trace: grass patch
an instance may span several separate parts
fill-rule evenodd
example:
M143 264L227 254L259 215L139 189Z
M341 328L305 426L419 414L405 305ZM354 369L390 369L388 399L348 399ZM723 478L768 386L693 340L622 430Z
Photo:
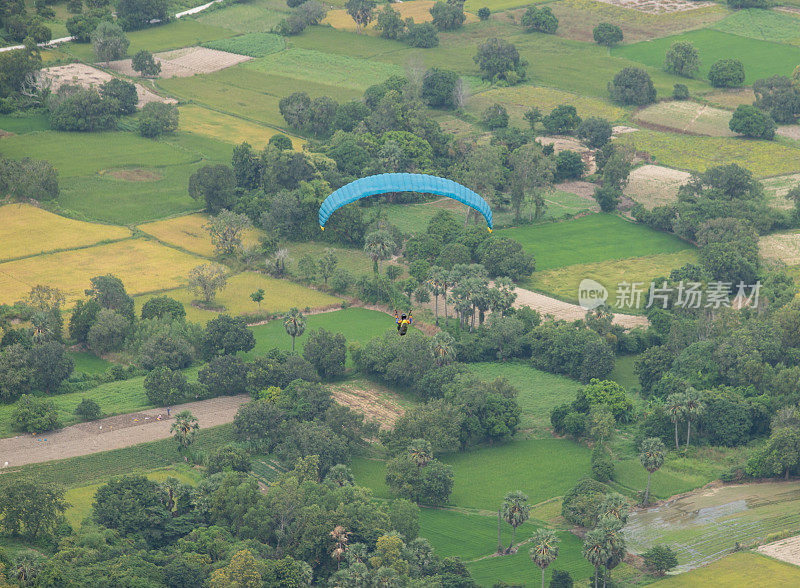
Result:
M65 218L27 204L11 204L0 207L0 243L3 243L0 259L5 260L67 248L76 248L94 244L102 241L123 239L131 236L131 232L125 228L89 223Z
M16 134L23 134L38 131L48 130L50 127L49 120L47 115L41 114L30 116L17 116L13 115L0 115L0 128L4 131Z
M552 409L564 403L573 401L581 384L569 378L540 371L532 367L525 361L501 363L497 362L484 362L467 364L469 368L485 380L490 381L498 377L505 378L520 391L517 400L522 412L522 428L536 427L544 429L550 426L549 416Z
M630 392L640 387L639 379L634 370L635 362L639 355L618 355L615 359L615 366L609 378L615 381L624 387Z
M741 105L752 105L755 100L755 95L751 88L742 88L738 89L720 89L703 95L702 99L713 105L729 110L735 110Z
M617 301L616 291L617 285L623 282L640 283L643 290L641 306L647 303L647 291L650 281L654 278L668 275L671 270L689 263L697 263L698 257L695 249L688 249L674 253L655 254L650 256L573 265L567 267L534 273L532 278L526 280L523 286L549 294L563 300L577 303L578 285L585 278L593 279L606 287L608 294L607 304L613 307ZM613 310L621 312L636 312L633 308L627 306Z
M211 240L210 234L204 226L209 222L209 215L197 213L140 225L139 229L167 244L181 248L193 253L207 257L212 257L216 254L216 250ZM242 242L245 247L252 246L258 243L258 238L260 231L254 228L250 228L243 233Z
M77 351L68 352L74 363L74 371L78 374L103 374L113 365L110 361L100 358L89 352Z
M333 250L338 260L337 269L343 269L355 276L366 274L372 274L372 259L361 249L354 249L339 247L323 242L307 241L309 242L290 242L283 245L288 251L290 259L287 265L288 271L295 275L300 275L298 265L301 258L306 255L310 255L315 258L321 257L327 249ZM401 265L395 262L383 261L384 268L388 265ZM317 280L321 286L322 281L318 278Z
M59 288L70 302L82 297L91 277L112 273L118 276L124 283L128 292L134 294L174 288L186 283L186 274L203 260L146 239L129 239L124 241L76 250L43 255L0 264L0 273L24 285L24 294L17 291L18 286L5 288L0 283L0 302L11 303L18 300L36 284L43 284Z
M467 0L464 5L464 10L475 13L482 7L488 7L493 13L521 7L533 4L537 4L547 2L547 0L534 0L530 1L518 0Z
M153 53L163 51L201 44L232 35L232 31L216 26L207 25L190 18L182 18L169 23L126 33L130 43L127 54L131 56L144 49ZM72 42L61 45L60 50L82 61L89 62L95 62L95 55L90 43L76 43Z
M610 22L620 26L624 35L624 41L628 43L652 39L684 31L706 27L724 18L730 12L722 6L717 5L670 13L652 14L622 6L590 0L562 0L549 5L559 21L557 35L586 42L593 42L593 29L599 22Z
M202 24L220 27L240 33L261 32L271 29L291 12L284 0L255 0L250 2L233 4L220 9L212 9L199 14L195 20Z
M776 75L788 75L800 61L800 48L773 42L750 38L717 30L705 29L659 39L619 47L612 50L612 55L633 60L655 68L663 67L665 54L673 42L684 41L691 42L700 53L701 65L698 75L705 79L712 64L721 59L731 58L740 60L744 66L746 77L746 84L752 84L755 80ZM780 15L781 19L791 21L793 17Z
M279 312L288 311L291 307L314 308L324 307L338 302L339 298L284 280L276 279L253 272L242 272L228 278L226 287L217 294L213 304L224 308L224 312L235 316L256 313L259 307L250 298L250 294L260 288L265 289L265 297L261 304L261 310L268 312ZM187 311L187 320L204 323L218 316L219 312L198 308L191 303L199 297L187 286L163 293L183 303ZM156 294L134 297L137 309ZM206 260L191 257L195 260L189 269ZM151 288L149 292L154 292L157 288ZM183 277L188 273L188 269L182 275Z
M492 557L468 564L468 568L474 580L481 586L492 586L501 581L512 585L531 586L538 586L541 578L541 571L531 560L529 554L529 546L525 545L515 554L501 557ZM575 581L593 576L594 568L581 556L582 540L566 530L556 533L561 540L559 547L559 556L551 566L545 572L545 586L549 582L554 569L568 571Z
M769 178L762 180L763 185L767 202L772 206L776 208L786 210L794 207L794 202L786 197L789 191L800 184L800 174L793 174L786 176L781 176Z
M7 468L0 478L0 484L6 484L21 478L37 480L42 483L55 483L69 488L104 482L112 477L136 473L145 474L159 468L168 467L184 461L178 450L178 444L170 438L119 449L74 458L27 465L16 468ZM197 431L192 447L199 451L208 451L234 441L231 423Z
M689 244L673 235L656 231L640 224L629 222L616 215L598 214L563 222L520 227L502 230L499 235L516 239L527 252L535 256L537 272L579 264L675 252L691 248Z
M284 38L277 34L262 32L250 33L231 38L221 39L204 44L204 46L213 49L254 57L263 57L270 54L281 51L285 48L285 42Z
M747 9L735 11L725 18L709 27L715 30L755 39L793 45L800 45L800 19L790 13L759 9Z
M246 141L256 149L260 150L265 147L271 137L281 132L273 128L267 127L239 118L195 105L188 105L180 107L180 130L195 133L217 140L236 145ZM294 148L299 150L304 142L300 139L290 136L293 142Z
M753 552L741 552L732 554L707 566L679 575L666 578L654 584L659 588L685 587L700 588L715 588L721 586L763 585L767 581L769 586L775 588L784 587L788 588L796 586L800 583L800 567L773 559Z
M91 515L95 493L105 482L77 487L66 490L65 499L71 505L65 513L66 521L76 530L84 520ZM199 482L199 474L185 466L183 467L174 467L156 470L145 474L148 479L158 482L162 482L171 477L177 479L182 483L194 486Z
M546 114L557 106L564 104L574 106L582 118L594 116L614 121L622 119L626 115L626 110L607 101L550 88L527 85L519 85L505 88L494 87L490 89L476 94L469 100L467 110L474 116L479 118L484 110L489 106L496 103L502 104L508 111L511 124L522 127L527 127L528 123L523 118L524 113L534 105Z
M287 50L245 63L243 68L281 76L289 77L299 81L308 81L331 85L331 96L338 99L340 94L335 88L346 88L363 91L368 87L381 82L393 75L402 75L403 71L400 67L376 61L353 57L338 56L316 50L291 47Z
M669 101L655 104L637 112L635 118L639 121L668 128L680 132L718 137L731 137L736 135L728 128L731 115L729 111L715 108L689 101Z
M348 343L357 342L363 344L375 337L382 335L388 330L394 328L394 319L386 314L381 312L360 308L349 308L344 310L318 314L308 316L305 334L296 338L296 351L301 354L309 332L322 328L329 331L343 333ZM265 324L252 327L256 340L256 347L248 353L248 357L255 357L264 354L271 349L277 347L283 350L291 350L292 345L291 338L286 333L281 320L275 320Z
M638 151L647 153L662 165L687 171L702 172L713 166L736 163L750 170L758 177L764 177L792 173L800 170L800 158L796 149L774 141L765 141L718 137L697 137L674 133L641 130L633 133L627 133L619 137L618 141Z
M759 239L759 248L761 256L766 259L778 261L789 266L794 266L800 264L800 235L797 230L790 231L763 236Z

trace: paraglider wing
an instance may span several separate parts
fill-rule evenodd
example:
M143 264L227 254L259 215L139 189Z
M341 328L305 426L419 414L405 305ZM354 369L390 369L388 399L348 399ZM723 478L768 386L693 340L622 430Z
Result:
M370 176L356 180L336 190L322 203L319 213L319 223L323 231L326 222L333 212L339 208L365 197L394 192L414 192L440 195L454 199L472 208L484 216L490 232L493 228L491 208L483 198L473 191L458 183L448 179L424 174L398 173L387 173Z

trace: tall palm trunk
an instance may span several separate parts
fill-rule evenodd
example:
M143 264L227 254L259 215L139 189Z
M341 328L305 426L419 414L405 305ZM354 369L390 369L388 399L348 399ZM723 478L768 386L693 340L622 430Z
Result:
M438 301L439 295L437 290L437 293L434 295L435 299L435 323L437 327L438 325Z
M294 353L295 349L295 335L293 335L292 338L292 350Z
M689 443L690 439L691 425L691 419L687 419L687 438L686 442L685 451L688 451Z
M643 502L643 506L647 506L649 502L649 496L651 480L652 472L648 472L648 480L645 497Z
M594 584L594 588L598 588L598 579L599 565L595 565L595 573Z
M544 588L545 574L545 568L542 568L542 575L541 588Z
M677 452L679 448L678 435L678 421L676 417L675 422L675 442L676 450Z
M501 523L502 519L501 514L501 509L499 509L498 512L498 553L502 553L503 549L503 547L501 539Z
M446 284L443 289L444 311L445 327L447 327L448 323L447 301L447 291Z
M511 543L509 547L509 553L515 542L516 526L517 525L513 525L512 528L512 539Z

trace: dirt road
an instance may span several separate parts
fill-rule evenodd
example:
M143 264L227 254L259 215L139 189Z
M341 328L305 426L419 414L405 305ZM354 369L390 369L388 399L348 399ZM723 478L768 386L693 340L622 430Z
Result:
M91 422L70 426L55 432L39 435L26 434L11 438L0 439L0 467L7 463L8 467L68 458L106 451L170 437L170 428L177 413L183 410L190 410L197 419L201 429L232 422L239 406L251 399L247 394L204 400L171 407L171 416L167 419L167 410L160 408L149 409L134 413L114 416Z

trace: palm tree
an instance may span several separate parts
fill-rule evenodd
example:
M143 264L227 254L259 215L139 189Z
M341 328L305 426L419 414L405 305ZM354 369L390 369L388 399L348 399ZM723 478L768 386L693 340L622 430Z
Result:
M292 308L284 317L283 321L284 327L288 335L292 336L292 350L295 351L295 338L302 335L304 333L306 326L306 320L302 313L296 308Z
M603 500L598 511L598 520L602 520L607 519L613 521L617 521L624 526L627 521L629 510L629 505L626 499L619 493L613 492L606 495Z
M658 470L663 465L664 461L665 446L661 439L657 438L647 438L642 443L640 449L640 460L643 466L648 472L648 481L645 495L642 504L646 505L648 504L652 473Z
M686 450L688 450L690 439L691 425L692 421L697 419L705 411L705 405L699 392L692 387L689 387L685 394L685 413L687 421L687 429Z
M396 249L397 246L390 233L383 228L366 235L364 249L373 259L373 263L378 262L378 273L380 273L382 265L382 260L389 258Z
M349 537L349 534L342 525L338 525L329 533L335 544L334 548L332 551L332 556L337 562L337 570L339 569L341 560L345 556L347 549L347 545Z
M189 410L184 410L176 415L176 419L171 428L171 432L182 448L188 447L192 442L195 434L199 427L198 421Z
M508 550L513 547L515 539L516 528L525 522L530 517L530 507L528 503L528 497L520 491L515 491L507 494L501 508L502 516L505 521L513 527L512 540Z
M598 583L599 566L604 565L611 555L606 537L606 533L601 527L588 532L585 538L582 553L583 555L595 568L594 588L597 588Z
M453 337L447 332L442 331L431 337L431 343L434 356L437 365L442 366L450 363L455 360L455 351L453 345L455 341Z
M532 561L542 570L542 588L544 588L544 577L546 568L558 557L560 540L552 530L546 529L540 529L533 535L532 540L533 547L529 550Z
M597 529L603 533L605 545L605 550L608 554L607 559L601 564L605 567L603 579L603 588L605 588L608 572L617 566L623 560L626 553L626 545L622 531L622 522L608 518L601 521L598 525Z
M415 439L410 444L408 448L409 456L416 465L419 468L427 466L433 459L432 445L426 439Z
M685 413L685 404L686 406L685 395L682 393L674 393L667 396L665 407L674 425L675 437L675 444L676 452L679 448L678 433L678 422Z

